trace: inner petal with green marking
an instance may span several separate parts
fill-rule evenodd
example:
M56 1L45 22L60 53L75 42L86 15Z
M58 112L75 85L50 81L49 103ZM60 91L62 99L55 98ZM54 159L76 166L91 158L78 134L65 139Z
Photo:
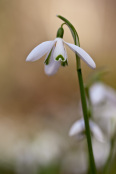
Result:
M63 61L64 63L65 59L61 54L59 55L54 59L57 61Z
M61 66L66 67L64 66L68 66L68 61L66 60L61 62Z
M64 62L66 61L66 53L63 41L61 38L56 38L57 42L56 43L55 48L53 52L53 57L55 61L59 61Z

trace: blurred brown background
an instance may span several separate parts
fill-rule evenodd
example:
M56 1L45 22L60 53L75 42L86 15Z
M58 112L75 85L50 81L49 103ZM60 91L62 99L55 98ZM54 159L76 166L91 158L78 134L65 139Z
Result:
M111 72L104 77L105 82L115 88L116 88L116 67L116 24L115 20L116 16L116 0L99 0L95 1L91 0L58 0L60 1L52 0L19 0L0 0L0 138L1 142L0 148L5 150L12 146L12 142L23 137L32 136L40 130L49 127L58 128L58 130L62 132L64 130L62 126L67 127L65 134L68 134L68 129L72 122L76 119L78 110L76 107L80 99L78 85L75 62L75 54L67 48L69 64L69 66L65 68L60 68L58 73L51 77L46 76L44 72L44 58L32 63L30 62L25 62L25 60L30 51L37 45L43 41L52 40L56 37L56 33L62 22L62 21L55 16L58 14L64 16L74 25L78 32L80 39L81 47L87 51L96 62L97 68L106 67ZM92 70L84 63L82 61L83 76L85 81ZM64 40L73 44L73 40L67 27L64 26L65 31ZM59 130L59 126L60 124L61 130Z

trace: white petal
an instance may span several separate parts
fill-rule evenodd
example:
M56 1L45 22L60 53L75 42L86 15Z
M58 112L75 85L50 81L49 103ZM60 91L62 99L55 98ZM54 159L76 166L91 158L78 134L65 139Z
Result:
M54 60L55 60L57 56L62 55L64 59L65 62L66 58L66 54L63 41L61 38L57 38L55 39L56 41L56 45L53 56ZM60 58L58 59L62 61L62 59Z
M106 98L105 91L106 89L102 83L96 83L92 85L90 89L90 97L93 105L101 104L101 103L105 102ZM108 91L107 92L108 94Z
M61 64L61 62L59 61L55 61L53 57L53 55L55 47L54 47L51 54L50 61L48 65L45 65L45 73L48 75L54 75L58 70Z
M94 68L92 69L96 68L95 62L93 60L89 55L88 53L87 53L81 48L73 44L72 44L65 42L64 43L68 46L69 46L72 50L76 52L79 57L84 61L92 68Z
M116 91L111 88L103 83L97 82L93 84L90 89L90 97L93 105L101 104L102 103L106 103L108 100L109 104L111 101L112 105L115 104L116 106Z
M105 138L101 130L98 125L94 123L94 122L90 120L89 122L91 131L97 140L101 142L105 142Z
M84 139L85 138L85 134L83 132L79 134L77 134L76 139L79 141Z
M47 41L40 44L33 49L28 56L26 60L27 61L35 61L39 59L43 56L50 50L51 50L56 41L55 40L53 41Z
M69 132L70 137L71 136L76 135L80 134L79 135L85 130L85 126L84 121L85 120L81 119L80 120L75 122L72 126Z

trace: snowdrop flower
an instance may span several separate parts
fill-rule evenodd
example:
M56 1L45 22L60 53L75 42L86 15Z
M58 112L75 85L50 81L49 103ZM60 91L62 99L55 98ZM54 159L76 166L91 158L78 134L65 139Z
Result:
M27 61L35 61L39 59L45 55L46 53L47 55L45 59L45 72L47 75L51 75L55 74L58 70L60 66L63 66L68 65L67 55L66 50L64 44L65 44L80 57L83 61L87 63L88 65L89 66L94 69L96 67L95 63L91 57L81 48L73 44L68 43L63 40L63 35L64 31L62 27L60 27L57 33L57 36L55 40L50 41L46 41L40 44L33 49L28 56L26 60Z
M85 134L85 126L84 119L80 119L80 120L75 122L72 126L69 132L69 135L72 136L76 135L78 140L83 139ZM104 142L105 139L103 134L101 130L98 125L93 122L94 121L89 120L89 123L91 132L98 141L103 142Z

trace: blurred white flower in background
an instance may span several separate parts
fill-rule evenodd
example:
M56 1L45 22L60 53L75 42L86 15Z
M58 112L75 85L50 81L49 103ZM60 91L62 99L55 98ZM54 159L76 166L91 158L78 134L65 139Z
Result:
M116 91L110 87L104 84L105 83L103 83L99 82L95 83L91 86L90 91L90 95L91 101L94 107L96 105L101 105L103 102L103 104L108 103L115 105L116 105Z
M15 162L16 160L16 170L18 173L19 174L26 174L24 173L33 174L31 173L36 174L39 169L39 167L44 166L44 167L53 163L57 162L67 148L67 146L64 140L57 134L51 131L45 131L39 135L33 140L29 142L28 141L20 142L18 143L16 148L15 151L16 157Z
M108 142L100 143L102 142L98 141L94 138L92 141L93 147L93 151L95 159L95 161L97 168L99 168L103 167L108 157L110 150L110 142L106 141Z
M45 130L35 134L31 137L27 134L23 137L21 137L9 122L5 124L1 120L0 132L0 136L2 141L0 145L1 149L0 154L0 160L2 164L8 165L9 164L15 168L17 174L37 174L40 170L42 165L44 169L47 166L52 165L55 161L58 165L60 160L61 173L73 174L80 173L86 173L88 166L88 150L86 144L86 140L84 137L85 129L83 120L81 119L74 123L69 133L75 137L68 137L69 125L73 118L71 118L64 124L67 126L66 135L59 134L54 130ZM107 135L110 139L111 136L115 135L116 119L116 91L102 83L94 83L90 89L90 95L92 103L93 108L92 109L93 116L90 121L90 123L92 119L92 124L90 125L92 134L95 134L92 137L92 141L96 164L98 168L102 167L106 161L110 151L110 146L109 139L107 139ZM72 105L66 106L67 113L76 119L75 113L77 113L77 107L75 101ZM105 134L105 142L101 143L99 140L103 138ZM60 115L65 115L67 119L67 115L65 112L61 113L60 111ZM79 137L84 139L81 141L77 141ZM78 112L78 117L81 116ZM69 110L70 106L72 108ZM97 129L95 128L97 124ZM2 135L6 132L4 136ZM94 136L97 135L97 137Z
M104 165L105 162L108 156L110 148L110 145L108 141L106 141L104 134L101 129L96 123L91 120L89 120L90 129L93 136L92 137L93 150L95 158L95 161L98 168L99 168ZM88 168L88 164L87 160L88 160L87 156L88 154L88 150L86 146L86 141L78 141L78 148L76 151L69 154L68 159L65 159L66 166L68 166L69 170L73 167L72 166L76 169L74 169L75 172L73 173L76 173L76 171L79 171L79 173L84 173ZM68 135L76 137L75 138L75 140L85 140L85 126L84 119L82 118L74 123L71 128ZM76 164L75 160L76 160L78 164ZM77 168L78 165L78 170Z
M70 173L73 174L79 174L77 173L81 174L86 173L88 168L88 159L86 151L87 150L85 145L86 144L82 142L84 141L80 141L79 143L75 143L77 144L71 149L69 149L71 150L67 152L63 159L63 162L62 167L63 173L70 174Z
M90 91L90 98L92 103L93 109L93 115L94 119L100 126L104 132L107 136L108 138L112 137L116 130L115 127L116 129L116 91L110 87L104 84L99 82L100 83L95 83L91 86Z
M63 160L63 173L71 174L70 173L76 174L79 173L79 174L83 174L87 173L88 167L88 150L86 144L86 139L83 139L83 141L76 142L72 149L70 149L64 157ZM95 160L95 161L97 168L102 168L109 154L110 149L110 145L107 141L107 143L102 143L98 141L94 138L92 138L93 149Z
M75 135L77 139L81 139L85 137L85 125L84 120L83 118L79 120L74 123L70 129L69 134L70 136L74 136ZM98 141L103 142L105 141L105 138L102 132L102 131L98 125L91 120L89 120L90 130L92 134Z
M102 168L105 163L109 155L111 146L110 141L111 137L115 135L116 131L116 91L103 83L97 82L92 85L89 90L90 97L92 105L92 123L90 119L90 123L89 121L91 131L94 136L92 136L93 151L97 168ZM85 170L86 172L88 167L87 158L88 149L83 147L87 144L85 140L81 141L77 141L78 145L75 145L79 147L78 148L74 153L74 151L70 151L65 160L65 165L69 167L68 168L69 172L72 168L73 173L79 172L80 173L85 173ZM82 119L79 120L73 124L70 130L69 135L74 135L76 141L84 138L85 130L84 120ZM78 164L76 165L75 160Z

